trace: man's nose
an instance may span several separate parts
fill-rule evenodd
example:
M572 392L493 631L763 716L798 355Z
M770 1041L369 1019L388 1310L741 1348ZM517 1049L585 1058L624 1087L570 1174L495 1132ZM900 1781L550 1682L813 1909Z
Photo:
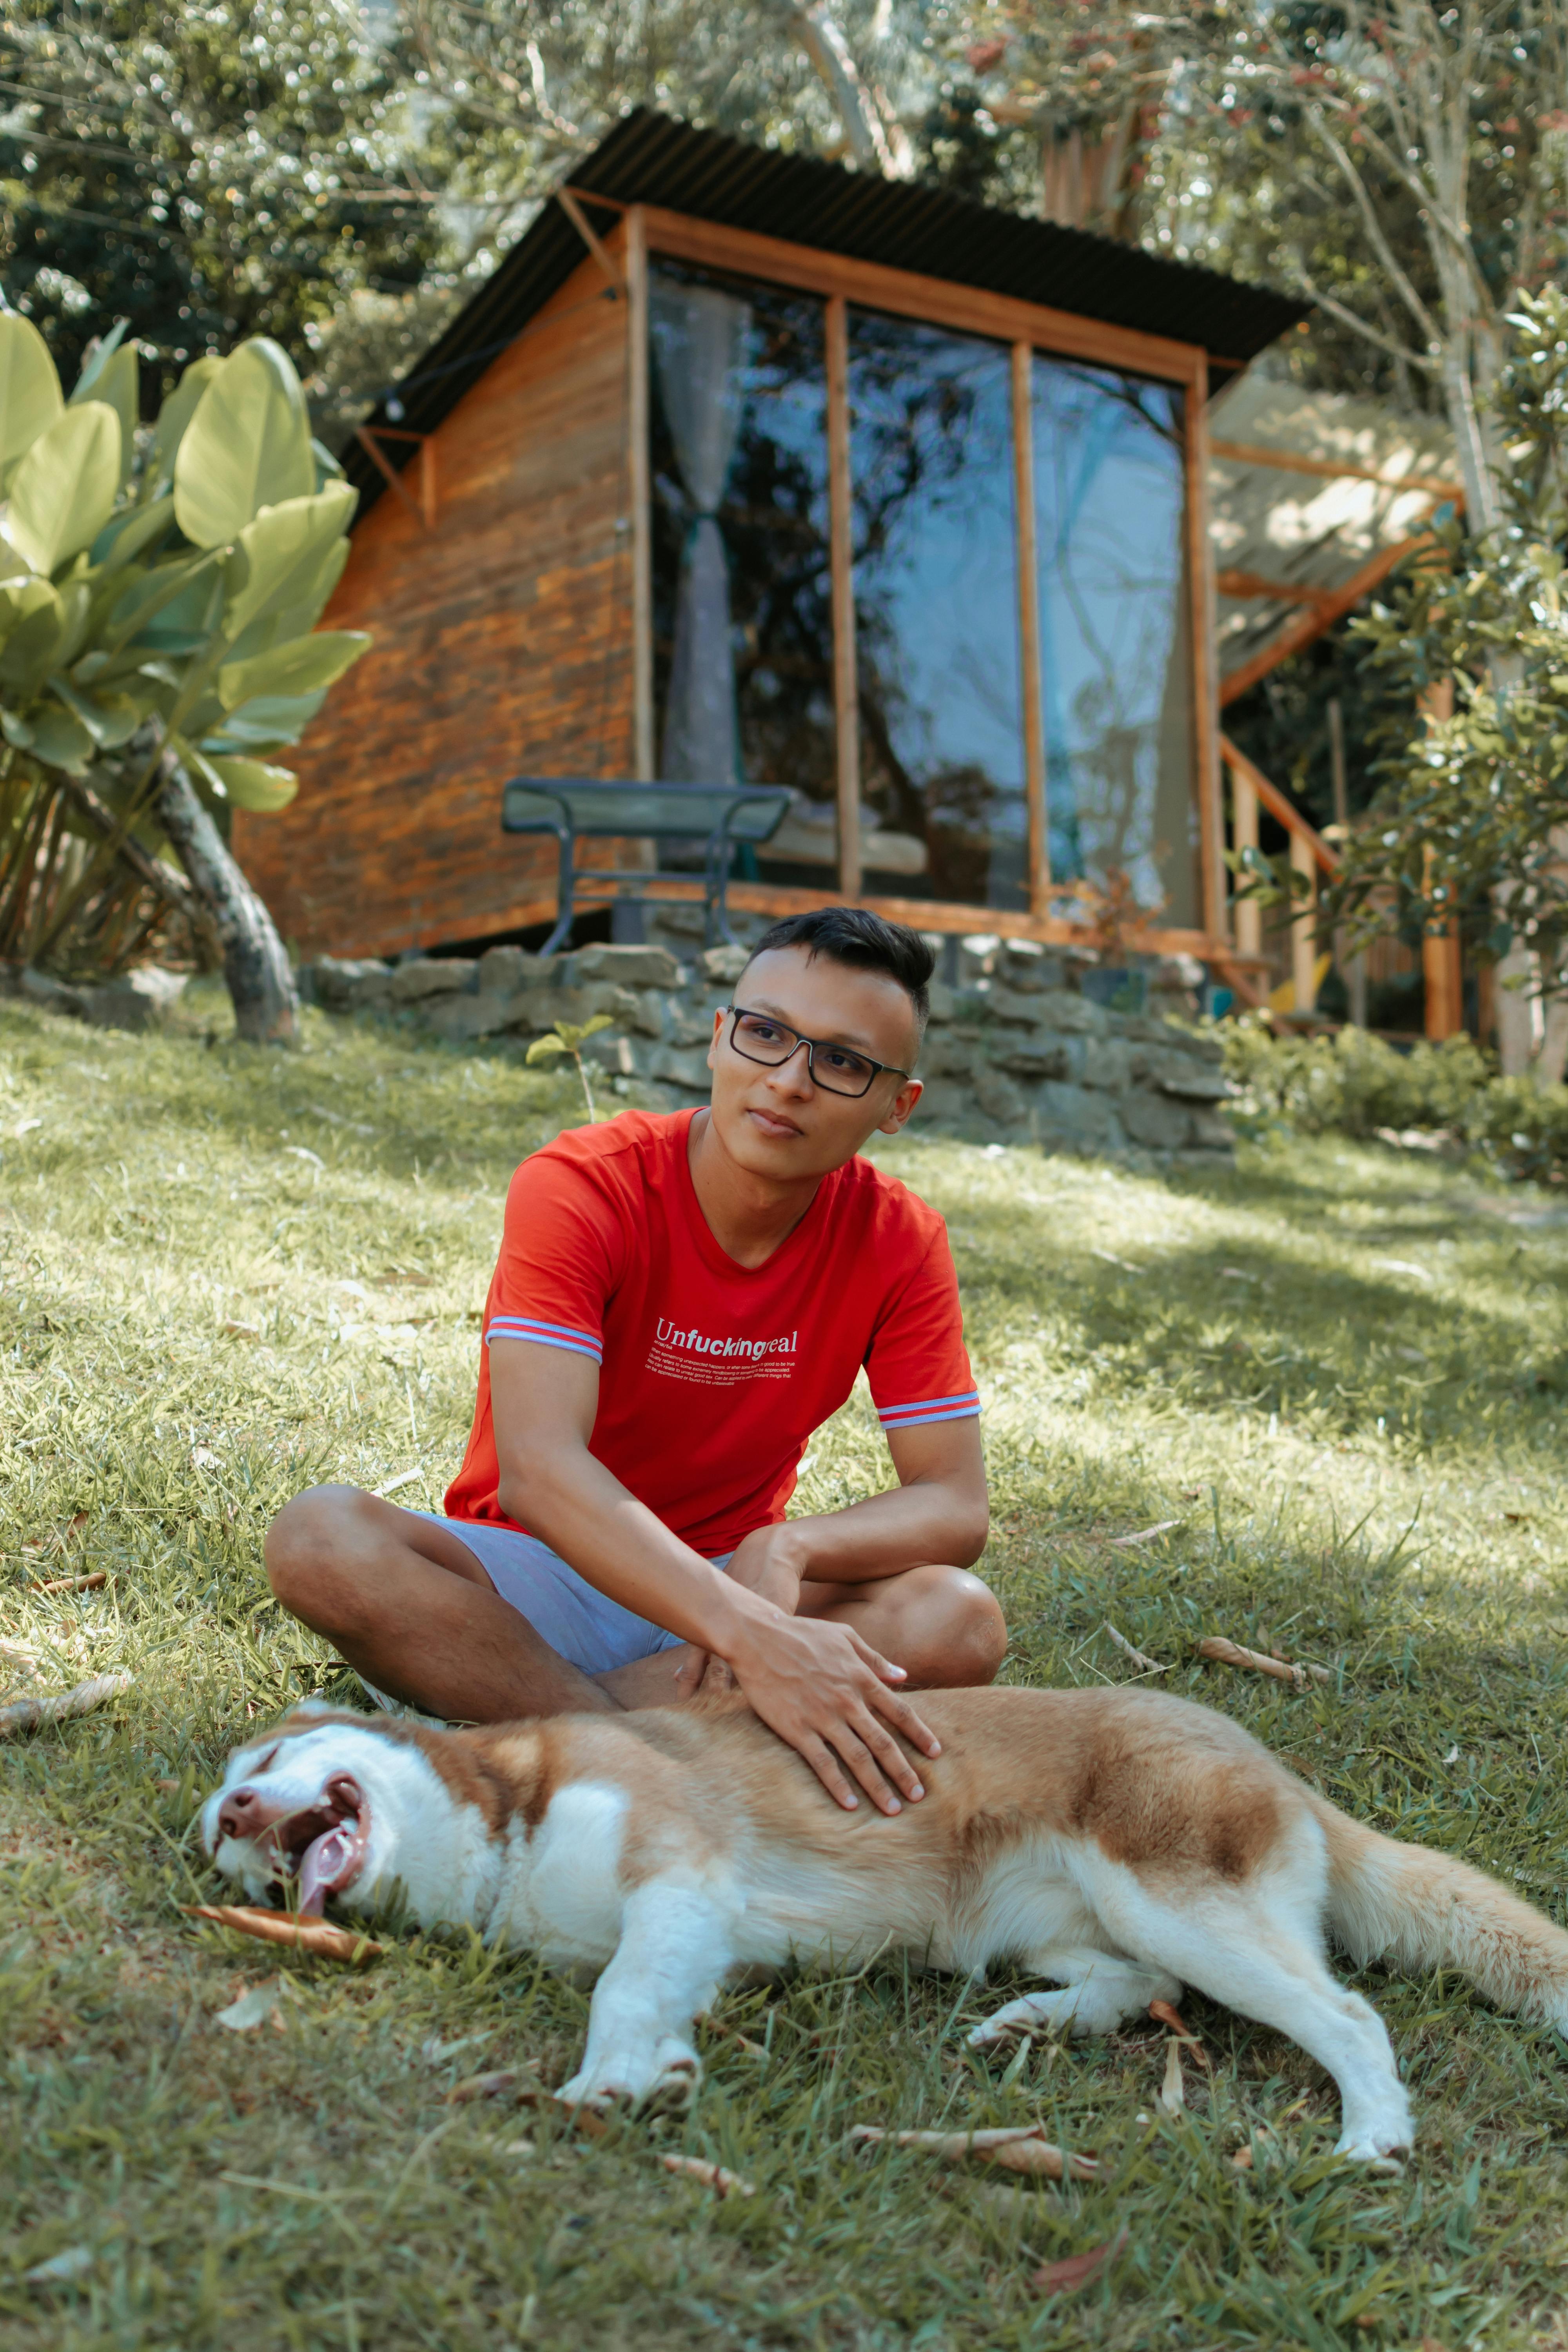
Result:
M770 1066L771 1079L793 1093L807 1096L816 1090L809 1066L810 1047L803 1038L784 1060Z

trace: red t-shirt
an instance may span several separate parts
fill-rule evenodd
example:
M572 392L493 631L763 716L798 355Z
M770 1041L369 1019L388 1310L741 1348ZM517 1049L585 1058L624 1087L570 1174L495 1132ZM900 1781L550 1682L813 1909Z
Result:
M706 1556L729 1552L753 1528L783 1518L809 1437L846 1400L863 1364L884 1428L976 1416L980 1407L963 1342L956 1276L942 1218L903 1186L858 1156L824 1179L804 1219L763 1266L748 1270L721 1250L699 1206L688 1159L691 1110L661 1116L629 1110L605 1124L563 1133L521 1164L509 1187L500 1254L486 1305L476 1414L464 1462L445 1499L449 1517L514 1525L500 1508L487 1352L492 1340L512 1337L586 1355L603 1366L590 1451L668 1528Z

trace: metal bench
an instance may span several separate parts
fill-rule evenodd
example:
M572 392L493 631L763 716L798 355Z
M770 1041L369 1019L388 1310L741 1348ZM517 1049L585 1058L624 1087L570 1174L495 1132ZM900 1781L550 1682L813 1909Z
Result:
M501 826L505 833L553 833L559 844L557 920L541 952L552 955L569 939L579 878L587 896L635 899L647 897L650 883L691 882L692 872L655 868L585 868L579 877L574 845L580 837L656 836L664 841L687 840L704 844L703 887L706 945L736 942L727 917L726 894L731 855L737 844L763 844L776 831L792 802L788 788L628 782L610 782L589 779L515 777L503 785Z

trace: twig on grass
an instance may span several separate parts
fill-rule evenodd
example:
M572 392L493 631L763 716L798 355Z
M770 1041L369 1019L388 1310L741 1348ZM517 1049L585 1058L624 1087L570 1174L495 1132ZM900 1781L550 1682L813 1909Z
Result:
M713 2189L720 2199L731 2194L745 2198L754 2197L757 2192L754 2185L725 2168L710 2161L672 2152L660 2154L659 2160L664 2168L673 2174L688 2178Z
M1168 2115L1175 2116L1185 2109L1184 2082L1181 2063L1181 2039L1173 2035L1167 2041L1163 2079L1159 2095L1160 2105Z
M1198 1655L1213 1661L1264 1674L1279 1681L1288 1682L1298 1691L1305 1690L1309 1677L1321 1684L1331 1684L1335 1678L1331 1670L1315 1664L1292 1662L1262 1654L1216 1635L1201 1639L1196 1645Z
M260 1940L291 1946L317 1956L355 1963L382 1956L384 1947L367 1937L342 1929L325 1921L258 1907L221 1905L182 1906L184 1913Z
M1149 1542L1181 1525L1181 1519L1171 1519L1129 1534L1107 1538L1108 1543L1120 1548L1131 1548Z
M991 2127L967 2132L923 2130L895 2131L865 2124L851 2128L849 2141L862 2145L885 2143L931 2155L941 2161L960 2162L977 2159L1017 2173L1040 2175L1059 2180L1065 2178L1094 2179L1100 2169L1096 2159L1066 2151L1045 2137L1041 2124L1012 2127Z
M28 1588L31 1593L43 1595L101 1589L108 1581L109 1571L101 1570L77 1577L65 1577L35 1583Z
M1113 1643L1142 1673L1162 1674L1170 1670L1168 1665L1156 1661L1138 1649L1116 1628L1107 1621L1103 1629Z
M26 1696L0 1708L0 1739L63 1719L90 1712L130 1687L133 1679L130 1673L121 1671L89 1679L67 1691L40 1696Z

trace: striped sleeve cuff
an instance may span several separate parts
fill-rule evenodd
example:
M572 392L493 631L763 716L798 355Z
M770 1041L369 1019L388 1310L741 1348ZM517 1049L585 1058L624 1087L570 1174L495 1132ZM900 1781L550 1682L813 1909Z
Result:
M922 1423L942 1422L979 1416L980 1411L978 1390L973 1390L960 1394L910 1403L879 1408L879 1417L883 1429L891 1430Z
M603 1364L603 1341L599 1335L532 1318L508 1315L493 1316L483 1335L487 1344L498 1339L523 1339L579 1353Z

